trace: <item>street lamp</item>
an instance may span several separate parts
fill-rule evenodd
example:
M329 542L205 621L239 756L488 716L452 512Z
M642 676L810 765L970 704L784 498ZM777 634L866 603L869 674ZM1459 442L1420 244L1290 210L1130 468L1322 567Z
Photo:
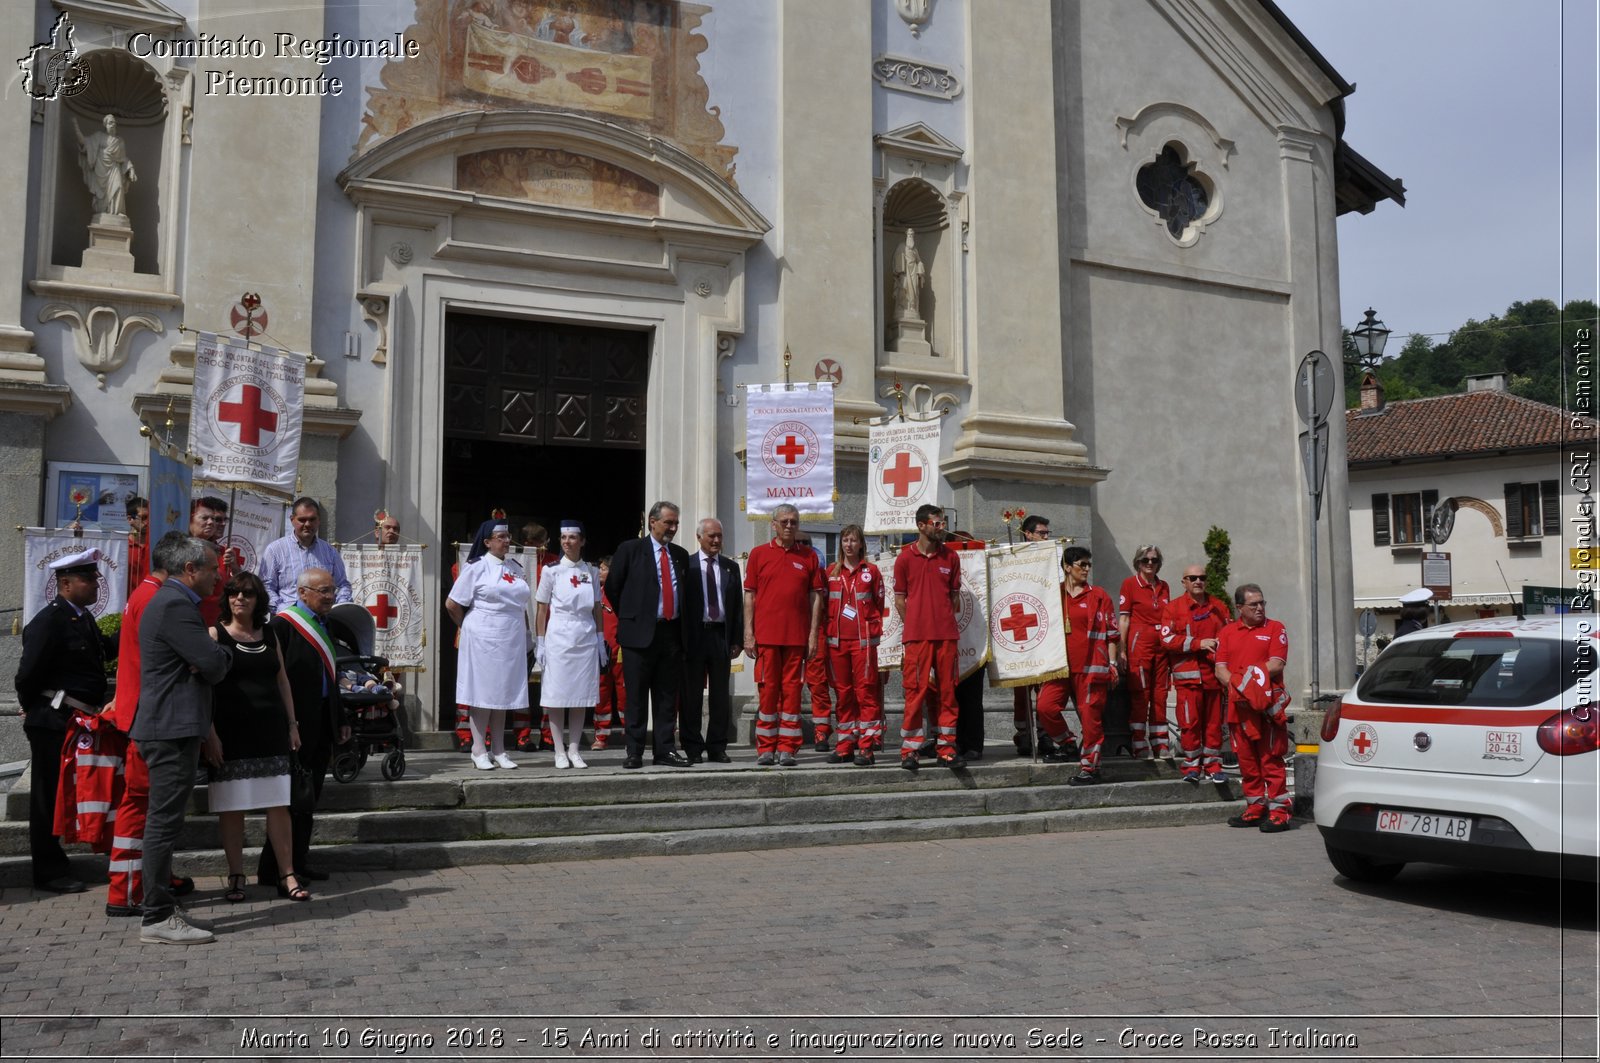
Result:
M1360 361L1366 370L1375 370L1381 360L1384 348L1391 331L1381 320L1376 318L1374 310L1369 307L1365 313L1365 319L1351 334L1356 346Z

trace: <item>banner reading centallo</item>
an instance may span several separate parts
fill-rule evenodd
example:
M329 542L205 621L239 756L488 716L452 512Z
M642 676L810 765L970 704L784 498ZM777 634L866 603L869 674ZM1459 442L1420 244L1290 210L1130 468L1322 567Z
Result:
M1029 685L1067 676L1066 621L1059 588L1061 568L1059 562L1062 547L1058 540L995 548L989 552L989 584L991 653L989 668L990 685L1003 687Z
M648 121L654 114L652 57L620 54L565 45L473 24L468 30L462 82L468 88L490 95L523 102L601 112Z

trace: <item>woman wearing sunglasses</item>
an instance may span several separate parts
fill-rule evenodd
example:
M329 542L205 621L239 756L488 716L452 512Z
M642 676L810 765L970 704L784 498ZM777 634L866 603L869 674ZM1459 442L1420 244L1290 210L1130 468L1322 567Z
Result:
M1171 598L1170 587L1158 576L1164 560L1161 551L1155 545L1141 545L1133 554L1134 574L1123 581L1119 599L1119 630L1128 666L1129 715L1133 757L1137 759L1169 758L1171 751L1166 715L1170 678L1167 657L1161 644L1159 629L1162 615Z

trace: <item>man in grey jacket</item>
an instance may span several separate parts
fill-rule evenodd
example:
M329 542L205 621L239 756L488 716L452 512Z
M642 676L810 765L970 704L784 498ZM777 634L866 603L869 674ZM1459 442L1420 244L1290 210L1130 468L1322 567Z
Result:
M142 616L139 634L141 662L138 712L130 734L149 768L149 800L144 840L142 943L193 944L215 940L213 934L184 920L170 891L172 856L194 785L203 740L216 741L212 727L212 686L223 678L231 664L231 655L211 638L200 616L199 602L212 591L218 575L218 555L210 543L192 536L169 551L168 579L151 599Z

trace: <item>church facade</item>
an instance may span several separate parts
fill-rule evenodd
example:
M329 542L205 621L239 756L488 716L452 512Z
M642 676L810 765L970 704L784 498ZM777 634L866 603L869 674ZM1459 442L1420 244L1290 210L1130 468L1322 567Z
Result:
M1233 581L1258 581L1294 640L1291 686L1310 685L1311 515L1299 453L1292 377L1306 351L1340 349L1335 216L1404 192L1343 143L1343 99L1351 89L1269 0L741 0L426 0L389 4L37 0L33 17L0 24L6 56L28 57L55 32L71 92L29 94L14 75L2 104L0 296L0 505L12 525L49 520L41 485L49 463L144 464L140 424L184 426L192 388L195 332L263 328L265 342L310 356L300 486L328 506L327 538L360 539L381 507L424 543L432 653L451 654L441 610L452 550L496 506L518 519L585 519L593 558L637 531L652 499L678 501L686 521L719 515L737 556L766 535L743 515L744 387L784 380L836 382L837 498L833 520L815 522L818 543L862 517L867 421L896 411L943 412L940 499L974 535L1005 540L1001 511L1021 507L1095 552L1097 581L1115 589L1138 545L1158 543L1173 567L1197 561L1213 524L1231 534ZM1352 675L1352 584L1344 461L1331 460L1317 547L1321 685ZM0 601L16 606L21 543L0 546ZM426 722L452 699L420 683ZM1333 420L1331 452L1344 454L1343 420Z

